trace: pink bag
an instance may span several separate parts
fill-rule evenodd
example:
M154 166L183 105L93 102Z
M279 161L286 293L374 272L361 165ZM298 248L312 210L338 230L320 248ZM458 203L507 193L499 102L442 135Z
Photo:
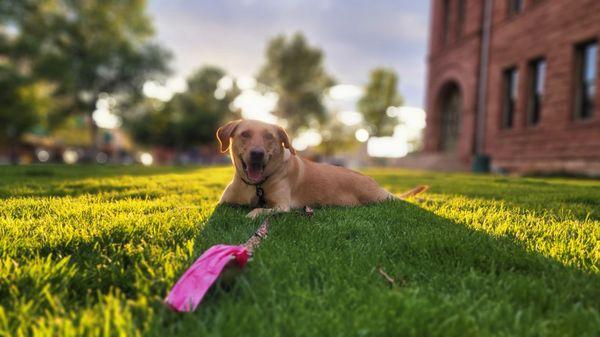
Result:
M174 286L166 298L165 301L170 307L179 312L187 312L195 310L207 291L216 280L225 266L230 262L234 260L240 267L244 267L248 260L249 256L249 250L244 246L221 245L213 246L203 253L183 275Z

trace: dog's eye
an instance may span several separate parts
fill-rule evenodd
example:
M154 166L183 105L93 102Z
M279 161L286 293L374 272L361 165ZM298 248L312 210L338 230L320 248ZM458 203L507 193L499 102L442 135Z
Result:
M243 132L239 135L243 138L250 138L251 136L250 132L246 131Z
M270 133L266 133L264 136L265 139L268 140L273 140L274 138L274 136Z

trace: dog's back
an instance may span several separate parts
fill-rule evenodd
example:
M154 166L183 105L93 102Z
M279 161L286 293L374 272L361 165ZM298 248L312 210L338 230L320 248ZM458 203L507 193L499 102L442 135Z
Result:
M297 172L291 172L290 177L292 192L292 203L299 206L304 205L321 205L352 206L380 202L394 197L391 193L380 187L373 179L362 174L345 168L321 163L317 163L297 157L296 158Z

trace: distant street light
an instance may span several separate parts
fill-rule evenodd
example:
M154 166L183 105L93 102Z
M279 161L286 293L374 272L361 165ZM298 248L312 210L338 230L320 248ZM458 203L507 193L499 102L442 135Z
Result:
M63 153L62 157L64 162L67 164L74 164L78 161L79 157L78 153L74 150L70 149L66 149Z
M358 129L355 133L355 138L360 142L364 142L368 141L369 137L370 137L369 133L366 129L362 128L360 129Z
M153 156L149 153L142 153L140 156L140 162L145 166L149 166L153 164Z

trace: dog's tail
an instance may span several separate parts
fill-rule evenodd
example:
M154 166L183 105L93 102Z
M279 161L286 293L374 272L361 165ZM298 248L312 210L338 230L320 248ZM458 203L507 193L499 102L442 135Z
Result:
M402 199L406 199L406 198L414 196L424 192L429 189L429 186L425 185L422 185L418 186L397 196L397 198Z

